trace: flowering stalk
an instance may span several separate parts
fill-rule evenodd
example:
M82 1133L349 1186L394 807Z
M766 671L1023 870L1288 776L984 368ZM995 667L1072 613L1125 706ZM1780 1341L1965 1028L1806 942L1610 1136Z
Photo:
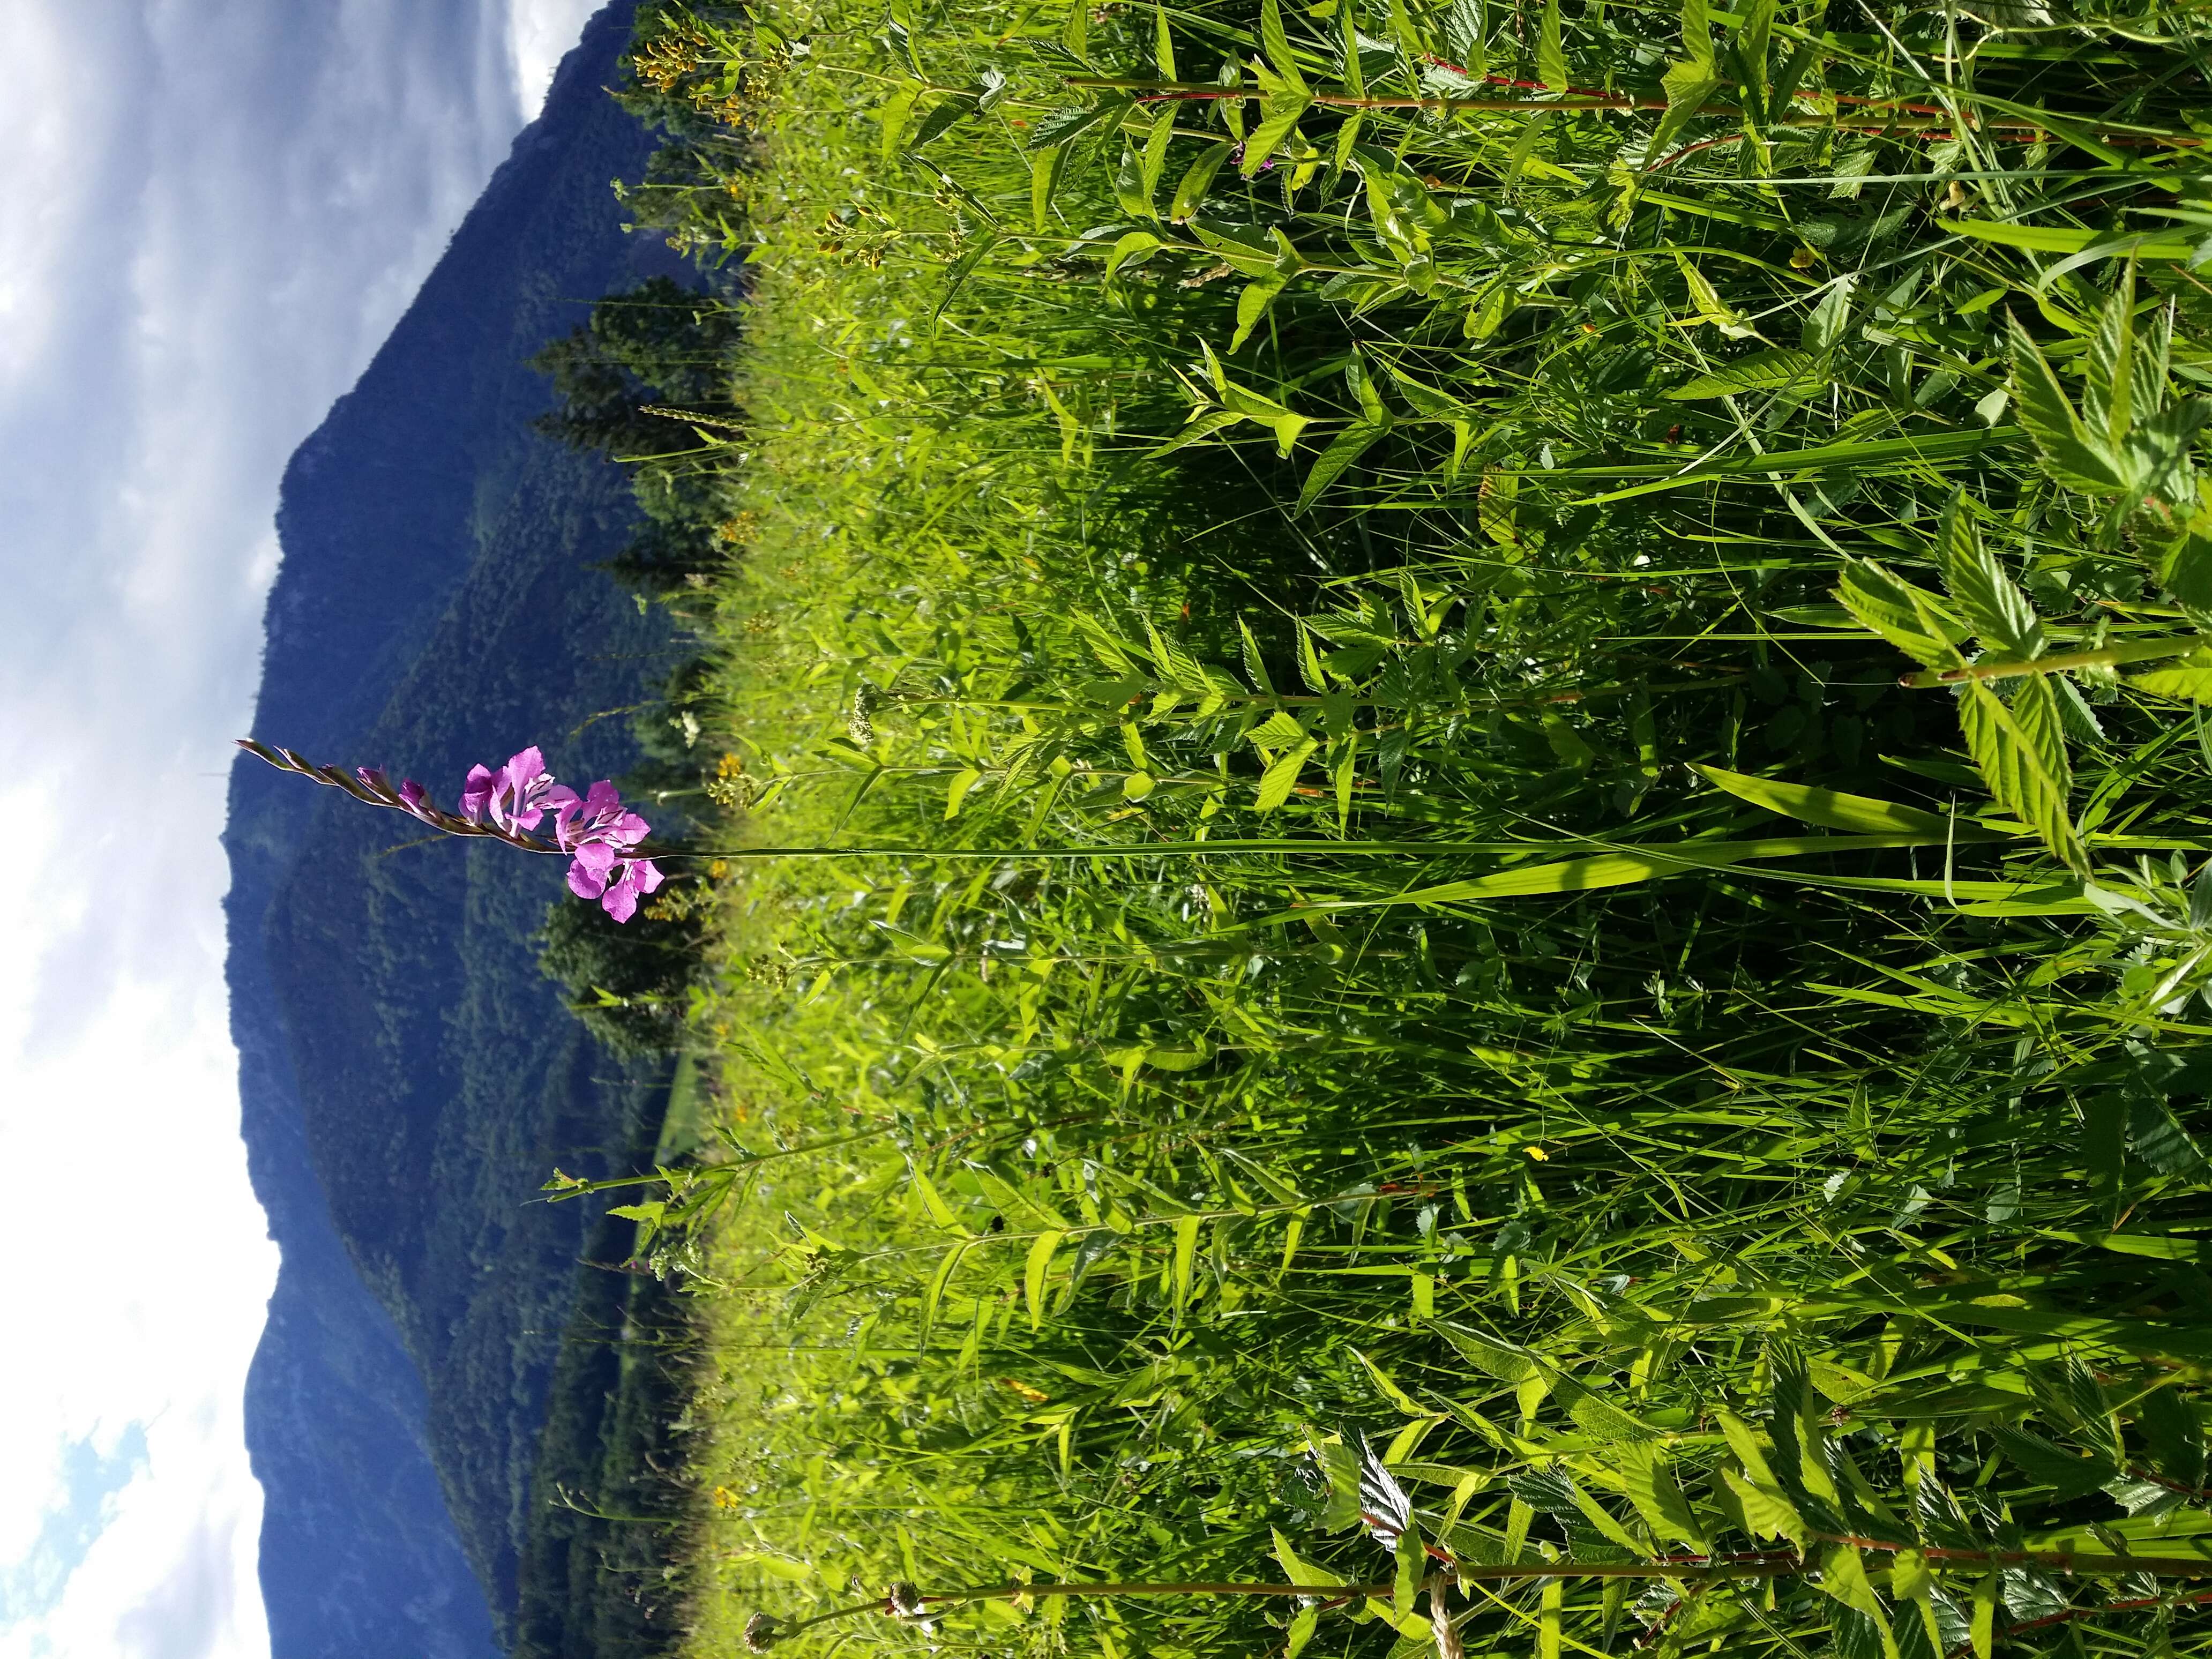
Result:
M480 764L470 769L456 814L438 807L421 784L409 778L395 787L380 769L318 765L292 750L239 738L238 746L278 769L343 792L368 805L400 811L441 834L493 838L524 852L569 857L568 886L578 896L598 902L617 923L634 916L641 896L655 891L664 878L646 844L651 825L625 806L613 784L602 779L582 795L554 779L536 746L520 751L496 770ZM555 819L550 843L533 833L550 812Z

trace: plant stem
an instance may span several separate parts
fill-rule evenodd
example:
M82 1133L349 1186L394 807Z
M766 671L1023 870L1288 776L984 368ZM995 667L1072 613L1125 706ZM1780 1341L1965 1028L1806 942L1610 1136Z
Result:
M2122 665L2186 654L2205 645L2203 635L2193 635L2125 641L2100 649L2052 654L2033 659L1985 661L1942 670L1928 670L1901 676L1898 684L1907 688L1923 689L1951 685L1972 680L1990 680Z

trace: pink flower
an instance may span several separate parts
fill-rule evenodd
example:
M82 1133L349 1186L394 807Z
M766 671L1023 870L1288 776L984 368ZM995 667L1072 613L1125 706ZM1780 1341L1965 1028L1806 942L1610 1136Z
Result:
M606 913L619 923L627 922L635 914L641 895L653 893L661 884L664 878L650 859L623 859L607 842L591 842L579 848L568 873L568 887L580 897L598 900Z
M555 837L558 845L574 856L568 877L570 890L582 898L599 900L607 915L624 923L635 915L641 895L654 892L664 878L651 860L626 857L645 841L651 827L641 817L624 806L613 784L604 780L594 782L583 798L558 785L547 799L556 810Z
M557 784L545 768L541 750L533 745L516 754L495 773L479 764L471 769L460 801L461 815L471 823L482 823L488 816L495 827L507 831L536 830L549 805L557 805L556 795L574 796Z
M557 785L548 799L556 810L555 836L561 849L574 854L584 846L603 842L625 852L642 842L651 828L640 816L624 807L615 787L606 780L593 782L587 794L580 799L571 790Z

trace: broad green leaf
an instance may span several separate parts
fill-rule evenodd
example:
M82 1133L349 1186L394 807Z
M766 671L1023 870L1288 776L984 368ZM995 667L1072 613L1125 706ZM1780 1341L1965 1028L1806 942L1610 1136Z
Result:
M1546 0L1537 51L1537 76L1547 89L1556 94L1565 94L1571 84L1563 50L1560 0Z
M967 1232L928 1176L917 1166L909 1169L909 1180L932 1221L940 1228L963 1234Z
M1809 1533L1797 1510L1778 1489L1764 1482L1754 1481L1731 1470L1723 1470L1723 1480L1741 1506L1746 1519L1756 1536L1787 1539L1802 1547Z
M1711 1547L1662 1446L1646 1442L1620 1445L1612 1452L1632 1501L1656 1535L1675 1539L1702 1554Z
M1271 274L1248 283L1240 295L1236 313L1237 325L1229 346L1230 354L1237 352L1249 338L1287 283L1281 275Z
M1261 121L1246 141L1238 171L1245 178L1254 178L1291 135L1310 105L1310 97L1303 89L1273 91L1262 100Z
M1332 1587L1340 1585L1346 1581L1340 1576L1306 1561L1297 1552L1291 1541L1279 1528L1271 1528L1274 1557L1291 1584Z
M1297 66L1285 31L1278 0L1261 0L1260 37L1261 48L1274 72L1289 88L1302 95L1308 92L1307 85Z
M1820 358L1810 351L1768 348L1731 361L1710 374L1701 374L1662 395L1674 400L1695 400L1786 386L1809 389L1826 384L1830 377Z
M1284 1659L1296 1659L1310 1644L1317 1630L1320 1613L1318 1606L1304 1606L1294 1615L1287 1632ZM1292 1583L1305 1582L1293 1578Z
M2157 573L2160 586L2181 604L2198 611L2212 611L2212 510L2197 513L2188 528L2169 543L2160 556Z
M1028 1253L1024 1273L1024 1294L1030 1326L1033 1330L1041 1328L1044 1314L1047 1279L1053 1259L1064 1235L1056 1230L1048 1230L1040 1233L1033 1242Z
M1427 1417L1432 1414L1415 1401L1371 1358L1357 1347L1350 1350L1385 1397L1393 1406L1409 1417Z
M949 781L943 817L945 821L951 821L957 817L968 793L981 779L982 774L975 768L963 768Z
M1939 840L1964 830L1963 840L1978 834L1978 825L1958 826L1944 816L1912 806L1859 795L1738 774L1702 763L1693 769L1729 793L1771 811L1822 827L1859 833L1913 833Z
M1743 1418L1724 1407L1717 1413L1729 1445L1752 1479L1770 1487L1777 1484L1767 1459L1768 1444Z
M2046 641L2042 624L2025 595L2013 582L1984 544L1962 491L1954 491L1939 524L1935 543L1936 560L1951 596L1986 646L1999 647L2007 659L2027 659L2041 654Z
M1715 61L1714 44L1711 36L1708 0L1681 0L1680 18L1684 51L1692 63L1711 73Z
M1578 1485L1569 1480L1567 1489L1577 1510L1590 1525L1610 1541L1638 1556L1646 1553L1644 1545L1598 1501Z
M2202 1422L2193 1407L2172 1387L2160 1387L2137 1402L2133 1409L2138 1430L2148 1445L2154 1465L2160 1473L2192 1488L2201 1486L2206 1470L2205 1438Z
M1302 513L1309 509L1329 485L1387 433L1389 428L1363 422L1355 422L1342 431L1318 457L1304 481L1294 512Z
M1544 1368L1535 1356L1525 1351L1453 1323L1440 1323L1437 1328L1463 1357L1486 1373L1511 1385L1540 1375Z
M1208 144L1183 176L1174 194L1168 216L1171 222L1185 223L1198 211L1219 171L1231 155L1231 146L1224 140Z
M1030 158L1031 181L1030 207L1033 228L1041 233L1046 228L1053 211L1054 199L1069 155L1065 146L1036 152Z
M1667 106L1647 150L1655 161L1710 101L1723 83L1716 72L1711 57L1672 64L1662 76L1662 89L1667 100ZM1708 35L1707 50L1711 50Z
M1174 1230L1174 1249L1172 1267L1172 1292L1173 1308L1179 1317L1190 1300L1197 1242L1202 1218L1194 1212L1177 1218Z
M1177 77L1172 35L1164 6L1155 1L1155 65L1162 80L1174 82Z
M2079 875L2087 872L2087 855L2070 817L2071 774L2056 696L2048 683L2039 677L2020 682L2009 706L1984 681L1969 681L1960 689L1960 716L1969 753L1998 801L2035 830L2052 853Z
M1258 787L1255 808L1263 812L1277 810L1288 800L1306 764L1320 746L1317 741L1309 738L1279 756L1263 775Z
M1158 114L1139 155L1139 181L1145 204L1155 215L1157 197L1175 132L1175 121L1171 106Z
M2059 483L2075 489L2107 495L2124 489L2130 480L2122 461L2103 438L2092 433L2077 415L2048 361L2015 319L2008 318L2013 372L2010 386L2018 422L2034 444L2046 471Z
M2148 672L2126 677L2123 682L2127 687L2154 696L2183 701L2212 703L2212 664L2201 666L2184 666Z
M2123 269L2121 283L2103 307L2097 328L2090 337L2087 354L2082 416L2089 431L2117 453L2134 423L2135 365L2134 295L2135 264L2131 260Z
M1964 661L1954 647L1971 633L1965 624L1950 617L1936 596L1897 576L1876 561L1856 559L1847 563L1835 596L1858 622L1929 667L1955 667Z
M1996 1570L1992 1569L1978 1581L1973 1593L1970 1639L1975 1659L1993 1659L1995 1617L1999 1597L2000 1578Z
M1117 239L1109 252L1104 266L1103 275L1110 279L1124 264L1134 258L1139 258L1165 246L1159 238L1149 232L1133 229Z

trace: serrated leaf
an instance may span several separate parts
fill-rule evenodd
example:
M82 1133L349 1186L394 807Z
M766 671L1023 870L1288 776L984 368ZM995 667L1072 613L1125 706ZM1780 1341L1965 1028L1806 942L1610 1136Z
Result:
M1631 1501L1656 1535L1675 1539L1702 1555L1711 1547L1662 1448L1648 1442L1619 1446L1613 1455Z
M2087 874L2087 855L2070 817L2071 771L2066 755L2061 717L2051 687L2039 678L2028 679L2018 687L2009 707L1983 681L1969 681L1962 687L1959 709L1968 751L1997 800L2036 830L2049 849L2077 874Z
M1834 596L1860 623L1929 667L1952 667L1963 662L1954 647L1971 630L1948 616L1935 596L1899 578L1875 560L1853 560L1847 563Z
M2120 1474L2118 1466L2101 1457L2082 1458L2057 1446L2031 1431L2007 1425L1994 1425L1989 1432L2010 1461L2039 1486L2052 1487L2056 1499L2063 1502L2100 1487Z
M2078 490L2109 495L2126 489L2130 480L2118 454L2103 438L2092 434L2076 413L2051 365L2016 319L2008 318L2013 371L2011 386L2016 418L2036 447L2046 471L2060 483Z
M2193 1407L2170 1387L2158 1389L2135 1405L2136 1423L2149 1449L2154 1465L2160 1473L2193 1489L2201 1486L2206 1472L2205 1440L2202 1424Z
M1310 105L1310 97L1302 90L1273 92L1261 100L1261 120L1246 141L1239 169L1242 177L1253 178L1291 135Z
M1270 66L1288 88L1303 95L1308 89L1286 37L1278 0L1262 0L1260 32L1261 45Z
M1934 545L1935 559L1950 594L1984 644L2000 647L2008 658L2024 660L2039 655L2046 645L2043 627L2024 593L2015 586L1983 543L1962 492L1955 491L1940 521Z
M1288 800L1306 764L1320 745L1316 739L1307 738L1279 756L1267 769L1259 784L1255 808L1263 812L1277 810Z
M2082 416L2088 432L2117 451L2134 423L2136 378L2134 318L2135 263L2124 262L2121 283L2103 307L2097 329L2091 335L2087 353Z
M1822 359L1810 351L1788 349L1762 349L1731 361L1709 374L1701 374L1662 395L1672 400L1694 400L1785 386L1808 389L1828 383L1829 376Z
M1741 1506L1747 1524L1757 1537L1785 1538L1802 1547L1809 1532L1797 1510L1779 1490L1763 1482L1755 1481L1731 1470L1723 1470L1723 1480Z

